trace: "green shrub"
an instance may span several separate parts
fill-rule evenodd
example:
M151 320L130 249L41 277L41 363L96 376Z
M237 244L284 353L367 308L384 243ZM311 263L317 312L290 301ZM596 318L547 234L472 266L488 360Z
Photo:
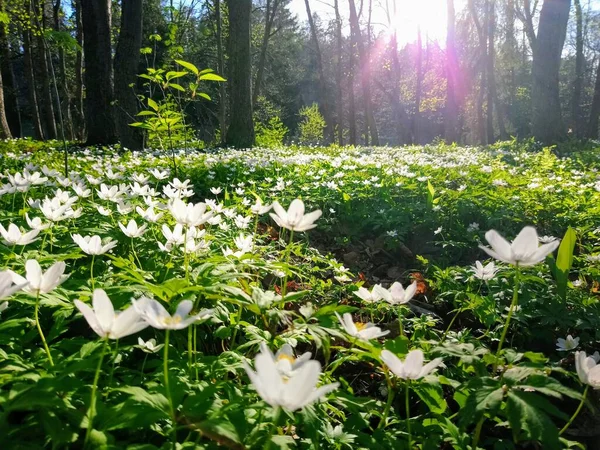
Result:
M317 104L313 103L312 105L303 107L299 112L302 119L299 125L299 139L302 144L315 145L321 143L323 140L323 134L326 123L320 112Z

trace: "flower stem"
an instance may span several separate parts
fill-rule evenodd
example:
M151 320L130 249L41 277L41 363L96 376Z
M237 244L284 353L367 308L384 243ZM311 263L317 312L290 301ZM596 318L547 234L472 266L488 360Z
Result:
M281 291L281 295L282 299L281 298L282 309L285 305L285 298L287 291L288 274L288 270L287 266L289 261L291 251L291 247L293 240L294 235L294 231L290 229L290 238L285 250L284 257L284 262L286 266L285 275Z
M385 428L390 411L391 407L395 394L389 374L387 370L384 371L387 383L388 396L382 419L378 427L379 429Z
M168 363L168 359L169 337L170 330L166 329L165 343L164 348L164 363L163 367L164 371L164 376L165 388L169 404L170 413L172 421L172 428L171 432L172 436L172 448L175 450L176 448L176 420L175 411L171 394L169 382Z
M451 320L440 341L440 344L444 342L448 334L452 327L452 326L459 315L463 310L462 308L459 308L456 313Z
M189 326L188 329L188 373L191 378L193 362L192 356L193 354L193 344L192 340L193 336L192 326Z
M35 322L46 353L51 366L54 366L53 360L46 340L40 324L39 317L39 312L40 294L38 290L35 303L34 312Z
M95 414L96 395L98 382L100 373L108 342L108 338L105 338L103 342L101 354L99 359L94 378L92 388L90 400L90 404L88 416L88 424L84 441L84 447L86 449L89 438L91 432L93 427L93 421Z
M94 271L95 255L92 255L92 259L90 267L91 284L92 290L93 292L95 288L94 275Z
M280 407L276 407L274 412L273 425L270 430L266 441L263 450L269 450L271 449L272 439L273 436L277 430L279 423L280 418L282 415L282 411Z
M561 435L569 428L580 412L585 402L589 388L589 385L586 385L585 389L582 396L581 400L576 410L569 420L561 430L559 431L559 435Z
M412 439L410 421L410 404L409 400L410 382L409 380L406 380L405 387L405 398L406 420L406 424L408 436L408 449L411 450L412 446Z
M518 303L518 293L520 286L520 270L518 265L516 265L516 272L515 276L513 296L512 300L507 317L500 340L498 348L496 354L497 358L499 356L503 346L511 319L513 314L514 310Z

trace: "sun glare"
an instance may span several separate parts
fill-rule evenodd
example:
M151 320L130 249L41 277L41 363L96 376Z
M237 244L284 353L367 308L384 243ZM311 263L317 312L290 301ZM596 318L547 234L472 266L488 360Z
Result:
M423 40L427 39L432 41L436 41L443 45L446 35L446 24L447 16L445 0L383 0L381 9L377 14L381 16L377 18L381 23L386 25L390 33L397 32L398 43L400 46L417 41L418 29L420 28ZM386 10L389 9L389 20Z

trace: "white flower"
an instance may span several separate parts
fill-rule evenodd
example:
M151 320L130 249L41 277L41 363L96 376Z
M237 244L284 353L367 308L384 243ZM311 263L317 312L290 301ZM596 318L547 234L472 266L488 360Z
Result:
M398 282L393 283L389 290L385 289L380 285L376 285L373 290L377 292L380 297L392 305L405 304L409 302L414 296L416 292L417 288L417 281L413 281L413 283L404 290L403 286Z
M301 306L299 309L300 314L306 319L310 318L313 314L314 314L315 310L312 303L307 301L306 305Z
M61 261L54 264L45 272L43 273L39 264L36 260L27 260L25 264L26 274L25 278L12 271L8 271L12 278L13 283L24 286L24 290L33 294L45 294L51 292L67 278L64 273L66 267L65 263Z
M8 230L6 229L0 224L0 234L3 238L2 242L7 246L16 245L21 245L23 246L31 243L35 241L40 231L39 229L34 229L28 232L23 233L17 225L11 223L8 226Z
M487 264L484 267L480 261L476 261L474 267L472 267L474 272L474 276L479 279L486 281L491 279L494 277L498 270L495 266L495 263L492 261Z
M135 308L144 320L149 323L152 327L159 329L164 329L177 330L182 329L199 320L208 318L212 314L212 310L205 309L194 315L188 316L193 306L193 302L189 300L183 300L178 305L175 314L171 316L165 308L156 300L144 297L137 300L133 300L133 304Z
M191 203L187 204L180 199L174 199L169 208L169 210L178 224L185 225L189 227L194 227L203 224L213 216L213 212L206 212L207 205L201 202L196 204Z
M160 169L156 168L149 171L154 177L156 179L160 181L165 179L169 176L169 172L168 170L162 171Z
M566 339L558 338L556 343L558 352L559 351L567 351L572 350L578 347L580 338L578 337L574 338L570 335L568 335Z
M305 361L288 375L282 374L275 356L263 346L260 353L255 356L255 366L256 372L244 361L245 369L254 387L262 399L273 407L281 407L289 411L295 411L313 403L317 401L338 387L340 383L333 383L317 388L318 383L321 372L321 364L315 360Z
M241 234L235 238L234 241L235 244L238 249L239 250L235 252L228 247L223 250L224 256L228 256L232 255L238 258L242 256L247 253L251 253L253 248L253 242L252 235L244 236L244 234Z
M386 231L386 234L390 237L397 237L398 235L398 231L396 230L388 230L390 231Z
M417 349L410 352L407 355L404 362L388 350L383 350L381 353L381 359L396 376L405 380L409 379L416 380L428 375L434 371L442 362L442 358L436 358L424 366L424 356L422 351Z
M381 292L376 288L380 285L376 285L370 291L363 287L361 287L356 291L354 293L355 296L368 303L373 303L377 302L382 299Z
M221 193L222 192L222 188L218 187L211 187L210 190L214 195L217 195Z
M96 235L92 236L87 236L83 237L78 234L72 235L73 241L80 247L83 252L90 255L101 255L106 253L117 245L116 241L109 240L106 244L103 245L100 236Z
M309 230L316 227L314 223L322 214L321 210L316 210L305 215L305 207L303 201L299 199L294 199L286 212L278 202L273 202L273 207L274 213L269 214L280 227L300 232Z
M136 347L140 348L143 351L147 353L155 353L161 350L164 346L164 344L162 344L156 345L156 341L154 338L150 339L149 340L144 342L143 338L138 337L138 344Z
M42 222L41 218L35 216L32 220L29 216L27 212L25 216L28 226L32 229L41 231L46 229L50 227L50 224Z
M99 213L103 216L107 217L111 215L112 215L112 211L110 209L103 207L105 206L96 205L96 208Z
M182 224L176 224L172 232L166 224L163 224L161 229L164 237L167 239L167 244L174 245L180 245L184 243L185 239L185 235Z
M467 228L467 232L473 232L479 230L479 224L475 222L471 223L470 223Z
M82 314L92 329L102 338L117 339L136 333L147 327L149 324L141 318L140 314L131 306L124 311L115 313L113 305L104 290L100 289L96 289L93 293L92 303L93 305L93 310L86 304L78 300L74 301L75 305Z
M234 220L236 226L241 229L247 229L249 225L252 218L250 217L246 217L239 215L237 215Z
M586 353L582 351L577 351L575 354L575 362L576 370L581 382L590 386L595 389L600 389L600 365L598 365L598 359L593 356L586 356Z
M98 195L100 199L105 200L113 201L114 202L118 202L122 196L122 192L119 190L119 186L108 186L103 183L100 186L100 190L96 190Z
M557 248L560 242L558 240L538 246L538 236L535 228L526 225L511 244L505 240L499 233L494 230L488 231L485 236L492 248L488 248L481 245L479 247L494 258L507 263L524 267L532 266L542 261Z
M119 222L119 226L123 233L127 236L131 238L137 238L142 236L146 232L147 225L143 225L139 227L134 219L131 219L128 223L127 227L120 223Z
M5 272L0 272L0 299L6 298L17 292L27 286L28 282L26 281L20 284L13 284L13 277L11 273L7 271L3 271Z
M308 361L311 359L311 353L307 352L296 358L293 349L290 344L284 344L274 356L265 343L261 343L261 352L270 355L273 359L281 376L290 377Z
M139 206L136 207L136 212L144 219L150 222L155 223L162 218L163 214L164 213L157 213L155 212L153 207L151 205L148 209L144 210Z
M435 230L434 233L435 235L440 234L443 230L443 229L441 226Z
M266 213L271 210L272 206L273 205L267 204L269 205L263 205L261 200L258 197L255 204L250 208L251 212L257 215L261 215Z
M354 322L350 313L345 313L342 319L336 311L336 315L340 323L344 329L350 336L364 340L376 339L389 334L389 330L382 332L380 328L375 326L371 323L366 323Z
M553 236L549 236L545 235L546 236L542 236L538 237L538 241L543 244L554 242L557 238Z

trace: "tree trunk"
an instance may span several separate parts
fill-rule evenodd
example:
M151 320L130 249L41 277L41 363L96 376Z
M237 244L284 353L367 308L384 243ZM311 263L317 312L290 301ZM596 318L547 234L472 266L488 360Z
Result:
M215 0L215 11L216 31L217 53L217 64L219 75L223 76L225 72L225 60L222 42L222 25L221 2L220 0ZM221 135L221 143L226 142L227 129L226 114L226 83L219 83L219 91L220 95L219 106L219 123Z
M330 111L327 92L327 85L324 73L322 58L316 27L312 15L309 3L309 0L305 0L305 5L312 38L315 49L315 55L319 80L319 87L320 105L326 125L325 133L326 137L326 142L330 143L334 141L335 125L330 114Z
M574 0L576 20L576 49L575 72L575 77L573 85L572 110L572 129L576 137L581 137L582 133L581 100L582 91L584 79L584 66L585 62L584 51L583 20L582 8L580 0Z
M253 119L251 76L251 20L252 0L227 0L229 12L229 78L230 100L230 124L228 130L226 144L238 148L248 148L254 145L255 137Z
M113 107L111 103L114 97L112 56L111 51L111 12L109 0L81 0L84 35L92 38L84 39L85 70L84 77L86 92L86 111L87 145L109 145L117 142L116 130Z
M459 119L458 84L458 79L460 75L458 65L458 60L456 48L455 13L454 0L447 0L447 25L446 48L446 75L447 79L446 100L444 123L445 131L445 139L447 143L453 143L458 141L459 133L458 127Z
M532 72L533 78L532 101L532 135L543 143L553 143L566 137L562 119L559 92L559 73L562 51L565 40L571 0L545 0L541 10L536 42L533 48Z
M135 121L134 117L138 111L137 99L134 91L129 85L136 84L142 38L142 25L143 17L142 12L143 0L123 0L122 4L120 32L114 62L114 90L117 103L115 115L117 130L122 147L132 150L143 150L143 136L139 129L130 126L129 124Z
M279 0L266 0L265 27L261 47L253 93L253 105L256 105L257 99L259 95L263 80L267 53L272 27L279 4Z
M495 7L493 1L487 0L487 22L488 28L487 37L488 43L486 64L487 82L487 143L491 144L495 142L493 119L496 94L495 67ZM496 107L496 114L499 124L502 120L500 111Z
M334 5L336 21L335 27L337 58L337 62L335 71L336 85L336 102L338 129L338 144L343 147L344 143L343 133L344 129L343 104L343 96L342 85L343 69L342 65L343 61L342 56L343 48L342 25L342 19L339 10L339 0L334 0Z
M18 100L18 87L14 75L10 48L8 38L6 24L0 22L0 74L3 80L4 107L7 115L7 121L13 137L18 137L22 135L20 110ZM0 0L0 13L4 13L4 1Z
M76 121L76 136L81 140L83 140L85 136L85 124L83 84L83 54L84 40L81 5L81 0L75 0L75 13L76 39L80 48L77 50L74 71L75 69L75 96L74 100Z
M0 139L12 138L11 130L7 121L4 99L4 91L2 77L0 73Z
M365 110L365 119L370 133L370 144L375 146L379 145L379 139L377 129L372 110L372 103L370 79L371 75L370 66L370 62L367 54L365 50L354 0L349 0L351 34L353 38L353 43L358 50L359 58L360 76L360 80L363 93L363 98ZM369 136L367 134L366 139L368 140Z
M590 115L587 126L587 130L586 137L590 139L598 139L598 133L600 114L600 60L596 70L596 77L593 98L590 111Z
M25 73L27 80L28 88L29 104L31 111L31 117L35 140L42 140L45 138L42 127L36 88L37 85L33 68L33 61L31 49L31 44L30 31L28 28L23 30L24 65Z
M413 119L412 128L413 144L419 144L420 140L419 132L420 122L420 114L423 80L422 35L420 25L417 31L417 44L416 67L416 81L415 104L415 109Z
M59 107L61 107L63 120L64 134L69 139L73 140L73 126L71 112L71 96L68 88L64 50L61 45L58 50L58 60L60 75L60 86L62 97L62 103L59 103ZM57 0L53 8L54 30L60 33L60 24L61 0Z

